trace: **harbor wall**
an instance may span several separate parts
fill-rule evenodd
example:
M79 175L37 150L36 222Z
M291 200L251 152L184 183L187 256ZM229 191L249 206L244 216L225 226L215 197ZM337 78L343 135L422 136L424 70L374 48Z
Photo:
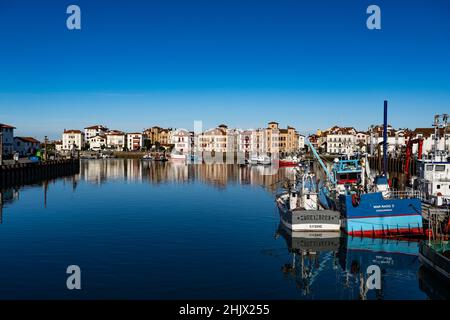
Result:
M67 159L65 160L58 160L35 163L20 163L0 166L0 187L4 188L5 187L17 186L34 183L44 180L76 174L80 173L80 163L78 159Z

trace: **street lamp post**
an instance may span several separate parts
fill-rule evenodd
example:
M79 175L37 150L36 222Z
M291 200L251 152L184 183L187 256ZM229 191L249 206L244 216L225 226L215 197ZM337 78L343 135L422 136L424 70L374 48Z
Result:
M47 159L47 138L48 140L47 136L45 136L44 141L44 161L47 161L48 157Z

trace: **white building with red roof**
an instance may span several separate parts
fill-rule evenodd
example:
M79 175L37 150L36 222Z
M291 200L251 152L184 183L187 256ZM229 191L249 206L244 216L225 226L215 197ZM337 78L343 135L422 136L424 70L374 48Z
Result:
M76 150L80 150L84 148L85 142L85 134L79 130L64 130L62 137L63 146L62 149L67 151L75 149Z
M86 141L87 141L91 138L97 136L104 136L108 130L108 128L102 125L95 125L91 126L84 128L84 132Z
M0 123L0 131L2 135L3 157L12 155L14 152L14 148L13 143L14 145L14 131L15 127L6 124Z

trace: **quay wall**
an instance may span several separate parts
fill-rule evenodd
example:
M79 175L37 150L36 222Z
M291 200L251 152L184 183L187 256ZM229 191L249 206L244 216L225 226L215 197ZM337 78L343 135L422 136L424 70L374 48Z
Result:
M34 183L49 179L76 174L80 173L80 163L78 159L67 159L65 160L58 160L35 163L22 163L0 166L0 188Z

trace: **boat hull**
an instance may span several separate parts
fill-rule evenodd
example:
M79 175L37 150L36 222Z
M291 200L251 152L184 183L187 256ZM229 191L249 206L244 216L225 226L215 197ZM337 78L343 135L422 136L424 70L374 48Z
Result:
M326 210L288 210L282 205L278 203L278 207L281 221L285 227L293 231L322 231L326 232L331 231L335 232L340 231L341 227L340 213L336 211Z
M284 160L279 160L279 166L282 167L294 167L298 165L298 162L294 161Z
M422 242L420 246L419 253L419 259L422 264L426 267L431 270L450 283L450 259L442 254L438 252L431 247L425 242Z
M355 204L353 196L340 196L339 203L340 209L345 219L345 229L348 234L354 236L380 237L399 236L416 236L424 234L420 200L415 198L395 199L384 199L380 192L361 195L361 199Z

